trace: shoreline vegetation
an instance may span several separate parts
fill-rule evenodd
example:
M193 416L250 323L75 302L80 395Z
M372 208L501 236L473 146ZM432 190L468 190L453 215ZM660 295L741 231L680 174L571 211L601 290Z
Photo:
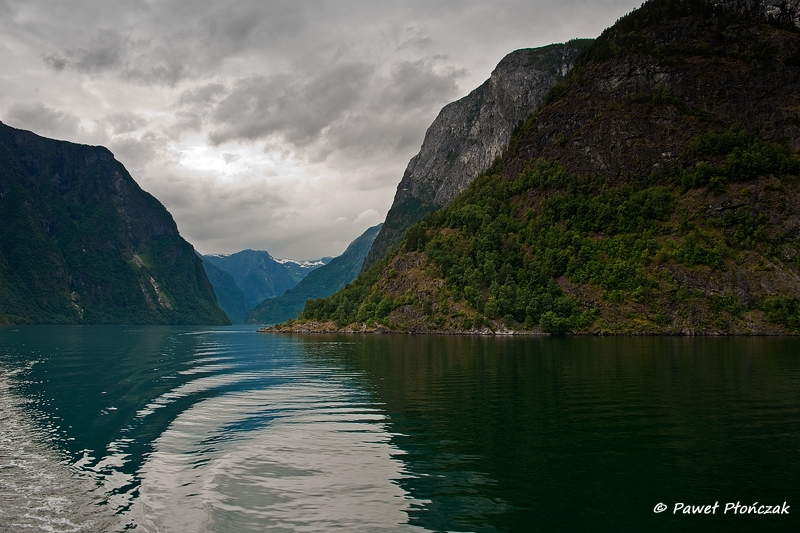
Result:
M298 333L302 334L309 333L384 334L466 335L490 336L497 335L511 336L515 335L534 336L546 336L550 334L539 331L510 330L503 324L497 324L496 329L486 326L469 330L428 330L424 331L408 330L393 330L381 324L369 326L365 323L360 324L352 324L343 328L338 327L334 321L319 322L315 321L304 322L300 321L287 321L286 323L260 328L256 332L263 333Z

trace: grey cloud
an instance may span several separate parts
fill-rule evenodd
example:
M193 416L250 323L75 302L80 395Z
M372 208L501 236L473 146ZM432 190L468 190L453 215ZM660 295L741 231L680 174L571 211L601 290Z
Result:
M382 157L407 148L417 141L440 107L455 97L459 90L457 80L465 74L465 70L439 65L441 58L432 57L416 61L397 61L381 74L376 65L353 62L330 65L305 77L285 74L239 80L232 89L213 109L209 119L214 126L208 138L215 146L231 141L248 141L276 137L297 147L308 148L303 152L309 161L322 161L337 149L356 151L358 157ZM209 104L225 90L220 86L210 86L182 94L180 102L204 102Z
M180 96L177 103L178 106L197 105L207 105L217 101L226 93L226 89L224 85L220 83L211 83L184 91Z
M212 13L200 20L194 32L198 40L203 43L212 56L210 59L218 60L242 50L249 42L251 36L267 15L253 10L235 11L228 6L221 12Z
M109 147L116 158L124 164L129 171L139 171L156 158L165 141L152 132L148 131L143 134L140 138L132 137L116 138L109 143Z
M191 111L180 111L175 114L175 122L165 130L168 135L175 140L180 139L183 134L188 131L200 131L203 125L203 116L199 113Z
M387 86L386 94L382 98L384 103L400 107L404 109L428 107L432 105L440 104L458 93L457 79L467 74L467 70L461 69L447 68L442 72L437 72L432 60L418 60L413 62L407 61L398 62L392 65Z
M6 115L6 119L10 125L30 130L38 134L63 139L74 139L80 128L80 120L76 115L60 111L46 106L40 102L30 104L16 104L11 106Z
M87 73L94 73L119 67L121 63L126 50L130 45L129 39L123 36L116 30L98 30L87 48L68 48L65 54L69 60L67 64L79 71Z
M89 74L108 72L118 75L121 79L139 84L174 86L185 79L195 77L200 73L218 67L221 62L245 49L262 47L269 42L271 35L280 33L274 29L261 36L261 42L254 41L253 36L262 22L281 18L271 16L271 5L253 1L249 7L242 2L233 7L212 2L187 2L170 5L148 6L144 4L121 10L120 16L113 19L124 29L126 20L135 21L134 30L99 29L88 42L69 45L57 52L41 55L44 64L56 71L67 69ZM98 14L85 12L89 26L95 17L104 17L107 25L109 12ZM147 38L141 39L134 37L141 32Z
M43 55L42 58L45 64L51 68L56 71L62 71L66 66L68 61L64 57L57 54L50 54L48 55Z
M255 180L245 180L241 182L221 184L215 180L199 179L167 174L160 179L157 185L158 198L167 205L180 223L191 227L192 238L197 241L210 241L219 243L234 234L244 242L249 239L243 235L248 233L250 238L263 231L265 220L274 220L282 216L283 210L289 203L286 192L279 187L267 187L259 186L262 182ZM214 246L210 250L222 250L222 247ZM226 251L236 251L226 247Z
M129 133L141 129L147 125L147 121L141 115L128 111L121 111L123 112L113 113L105 117L105 122L110 126L112 134L117 135Z
M395 48L399 51L410 49L419 52L423 52L430 49L434 43L434 39L430 34L428 28L412 25L402 27L396 26L390 31L397 43Z
M152 40L136 40L115 30L100 29L86 46L75 46L66 48L63 52L47 54L42 56L44 63L53 70L60 71L70 69L87 74L97 74L107 72L117 72L123 80L149 85L153 84L173 86L189 75L185 62L186 54L180 47L172 47L164 45L153 45Z
M168 128L167 132L173 139L179 139L186 131L199 131L202 127L205 119L213 110L215 106L227 93L226 87L219 83L208 83L182 92L173 108L177 109L173 125Z
M149 58L143 60L141 65L127 67L121 71L122 78L129 81L140 83L146 85L159 85L174 86L181 81L189 76L187 68L180 60L164 57L159 64L152 66L147 65Z
M410 158L413 151L418 150L425 130L436 114L432 111L427 113L410 113L406 115L393 112L378 114L365 113L333 126L328 133L329 150L349 159L357 166L372 158L385 159L387 154L392 154L393 161L398 155L405 154L398 159Z
M363 63L355 62L331 65L326 69L303 78L286 74L265 77L261 76L240 80L215 109L212 118L218 127L212 131L209 137L212 143L217 145L234 140L255 140L273 135L279 135L289 142L299 146L304 146L317 139L323 129L348 112L359 100L375 70L373 66Z
M358 166L372 160L406 161L418 148L425 131L443 105L455 98L459 90L456 80L465 72L448 67L436 68L434 58L414 62L402 61L391 65L387 74L374 77L370 92L365 95L361 105L353 109L345 118L334 123L326 130L325 143L318 147L317 161L336 153L337 159L348 158Z
M408 49L423 50L430 48L434 41L432 37L428 36L418 36L406 40L400 44L397 48L400 50Z

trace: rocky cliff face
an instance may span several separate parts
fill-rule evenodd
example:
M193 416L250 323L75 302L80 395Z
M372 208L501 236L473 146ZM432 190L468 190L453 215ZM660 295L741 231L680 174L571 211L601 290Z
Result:
M229 322L216 303L213 291L199 259L190 245L180 237L175 222L160 202L139 187L108 149L47 139L0 123L0 322L21 323L177 323L222 324Z
M787 142L793 151L800 150L800 93L798 89L799 43L800 24L791 32L777 25L759 24L763 13L769 14L774 1L710 0L705 4L725 7L721 12L703 11L703 0L675 1L647 2L638 12L623 18L600 37L584 58L586 64L561 87L553 102L537 116L534 126L518 141L519 155L506 171L517 172L521 163L535 156L559 161L574 173L601 172L606 175L643 175L675 163L693 137L712 126L736 125L748 131L758 131L761 138L776 142ZM664 17L664 21L641 28L641 19ZM736 14L742 12L757 19L739 18ZM786 10L784 16L792 16L798 11Z
M433 210L447 205L480 173L487 169L508 143L514 128L540 105L547 91L569 72L580 49L589 44L591 40L576 40L568 43L512 52L501 61L486 82L465 97L444 107L426 133L420 152L411 159L398 186L394 201L383 228L374 243L364 263L364 270L401 242L406 229Z

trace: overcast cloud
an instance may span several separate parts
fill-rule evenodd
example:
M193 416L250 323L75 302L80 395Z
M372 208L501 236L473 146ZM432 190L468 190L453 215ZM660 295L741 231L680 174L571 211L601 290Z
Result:
M380 1L220 1L0 0L0 121L50 137L109 147L143 188L158 198L172 213L183 236L202 253L229 253L248 248L266 250L278 258L310 259L340 254L351 240L385 217L407 162L418 151L426 130L442 107L480 85L507 52L582 37L593 37L641 2L636 0Z

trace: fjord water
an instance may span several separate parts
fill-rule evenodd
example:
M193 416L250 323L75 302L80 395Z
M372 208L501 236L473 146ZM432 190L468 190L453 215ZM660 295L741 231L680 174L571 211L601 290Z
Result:
M0 327L0 531L399 531L798 531L800 511L800 338L481 338L430 336L285 336L258 334L247 328L141 327ZM766 516L722 514L725 503L789 505L789 515ZM672 514L676 503L721 505L715 514ZM669 506L662 514L653 512L659 502Z

